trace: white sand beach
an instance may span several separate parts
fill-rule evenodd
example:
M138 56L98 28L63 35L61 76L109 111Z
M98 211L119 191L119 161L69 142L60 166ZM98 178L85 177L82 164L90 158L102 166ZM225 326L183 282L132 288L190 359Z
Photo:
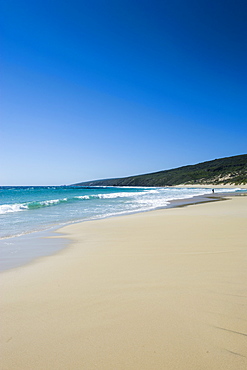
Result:
M69 247L54 255L37 260L28 265L0 273L1 297L1 369L7 370L12 369L43 369L154 370L245 370L247 366L247 196L236 196L222 201L161 210L70 225L60 230L71 242Z

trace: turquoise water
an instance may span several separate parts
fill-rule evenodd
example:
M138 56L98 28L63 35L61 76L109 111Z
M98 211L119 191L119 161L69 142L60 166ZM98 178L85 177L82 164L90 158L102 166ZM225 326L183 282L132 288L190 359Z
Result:
M61 226L70 223L95 219L119 215L150 210L168 206L172 200L191 198L191 197L211 193L211 189L163 188L129 188L105 187L101 188L65 187L54 187L0 187L0 239L2 239L29 234L36 231L47 230L53 227ZM238 189L217 189L217 192L238 191Z

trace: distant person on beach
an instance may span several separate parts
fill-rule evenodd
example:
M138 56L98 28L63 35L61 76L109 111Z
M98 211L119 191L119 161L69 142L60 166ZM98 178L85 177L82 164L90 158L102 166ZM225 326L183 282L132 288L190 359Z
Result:
M212 189L212 193L214 193L214 189Z

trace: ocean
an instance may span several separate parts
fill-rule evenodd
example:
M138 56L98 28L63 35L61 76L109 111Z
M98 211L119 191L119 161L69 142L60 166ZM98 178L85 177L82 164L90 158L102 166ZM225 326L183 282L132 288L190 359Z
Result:
M10 238L65 225L71 223L139 212L168 207L173 200L191 198L195 196L211 193L211 189L167 188L162 188L96 187L51 186L42 187L0 187L0 239ZM237 188L235 189L217 189L217 193L229 191L231 192L241 190Z

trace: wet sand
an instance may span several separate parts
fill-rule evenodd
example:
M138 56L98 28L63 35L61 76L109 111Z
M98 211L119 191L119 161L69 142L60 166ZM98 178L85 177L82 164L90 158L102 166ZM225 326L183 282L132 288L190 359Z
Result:
M58 230L71 239L71 246L52 256L42 258L26 266L0 273L1 305L1 369L150 369L208 370L229 369L244 370L247 366L247 196L236 196L224 201L193 205L71 225Z

